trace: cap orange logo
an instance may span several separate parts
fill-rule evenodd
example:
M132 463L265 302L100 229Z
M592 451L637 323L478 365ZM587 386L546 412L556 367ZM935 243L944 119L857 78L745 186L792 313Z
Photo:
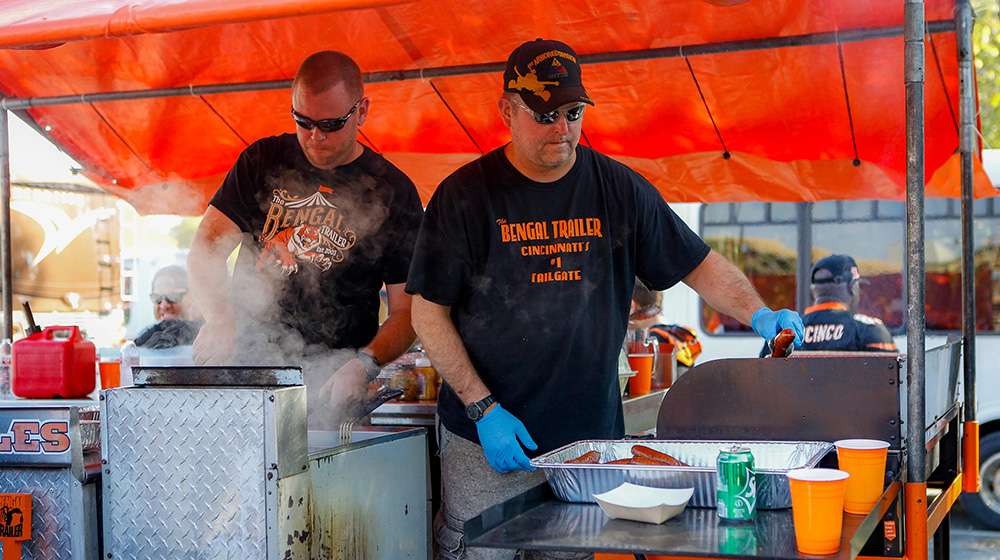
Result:
M522 75L515 69L516 79L508 81L507 89L526 90L541 98L544 101L548 101L552 94L544 89L550 85L558 86L560 82L552 81L539 81L538 77L534 69Z

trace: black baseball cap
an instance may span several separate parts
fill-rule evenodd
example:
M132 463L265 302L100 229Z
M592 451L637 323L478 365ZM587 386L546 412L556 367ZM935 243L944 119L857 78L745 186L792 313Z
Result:
M842 283L848 283L856 280L860 280L860 273L857 265L855 261L851 256L834 254L823 258L817 261L812 269L811 278L812 284Z
M548 113L568 103L579 102L595 105L583 87L581 71L575 51L565 43L540 38L521 44L509 56L504 74L504 91L519 94L526 105L537 113Z

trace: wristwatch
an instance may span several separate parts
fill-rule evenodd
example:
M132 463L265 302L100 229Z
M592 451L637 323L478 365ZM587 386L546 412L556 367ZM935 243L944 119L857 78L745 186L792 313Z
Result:
M365 373L368 381L372 381L378 376L381 371L381 368L375 359L373 355L363 350L358 350L356 358L360 360L365 368Z
M481 419L489 407L496 402L495 398L491 395L489 395L484 398L471 404L466 407L466 414L468 418L474 422L476 422Z

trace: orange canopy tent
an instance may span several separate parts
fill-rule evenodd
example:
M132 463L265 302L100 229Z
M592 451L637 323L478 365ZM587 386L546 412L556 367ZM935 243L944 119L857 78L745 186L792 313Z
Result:
M375 0L111 0L71 3L59 0L6 0L0 8L0 107L21 111L85 166L85 174L145 211L199 212L240 150L257 137L290 130L288 80L303 57L321 48L347 51L366 71L374 111L364 128L364 141L396 163L415 180L425 201L445 173L508 139L493 107L499 92L502 61L517 44L538 36L568 40L582 56L585 83L598 106L585 118L583 142L638 168L671 201L769 200L798 201L845 198L907 199L908 372L907 443L919 452L908 456L906 492L906 556L926 558L928 532L935 532L957 495L951 488L978 491L971 198L995 195L970 140L975 103L968 80L963 84L960 110L955 0L906 1L906 82L904 78L904 2L881 0L582 0L557 4L535 0L429 0L391 3ZM928 505L925 432L923 188L928 196L963 196L963 313L965 387L963 476ZM0 113L0 203L8 214L6 113ZM971 65L968 3L960 6L963 69ZM10 286L9 231L1 232L3 285ZM10 289L4 289L5 331L10 333Z
M20 111L84 166L84 174L145 212L200 213L239 151L259 137L292 130L287 84L301 59L319 49L339 49L354 57L366 72L373 110L361 138L412 176L425 201L446 173L509 139L495 109L504 58L517 45L538 36L568 40L581 55L586 86L598 104L585 118L583 142L636 167L671 201L808 200L859 198L903 199L905 162L902 3L879 0L773 0L766 5L739 0L594 0L554 4L535 0L484 1L292 0L115 0L69 3L58 0L11 0L0 5L0 86L6 107ZM928 0L926 10L926 175L928 196L958 196L958 76L952 0ZM976 197L994 193L976 158Z

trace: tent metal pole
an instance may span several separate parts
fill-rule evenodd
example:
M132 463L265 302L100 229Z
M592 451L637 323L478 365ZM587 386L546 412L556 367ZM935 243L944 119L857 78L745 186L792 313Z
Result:
M12 249L11 226L11 191L9 145L9 124L7 111L0 109L0 271L3 312L3 338L13 338L13 327L12 318L13 312Z
M973 222L973 156L978 147L975 110L972 38L973 15L969 0L958 0L956 4L957 38L959 65L960 170L961 176L962 280L964 358L963 364L965 399L965 418L969 421L976 421L976 400L975 385L976 381L975 360L976 315L975 300L975 244Z
M907 370L908 392L907 436L908 456L908 481L912 483L926 481L924 385L925 381L925 276L924 225L924 81L925 74L924 21L924 5L922 0L907 0L905 4L905 18L906 22L904 63L906 114L906 185L907 189L906 202L907 219L906 224L907 283Z
M927 460L925 414L925 269L924 236L924 150L925 11L924 0L904 0L904 64L906 136L906 215L907 331L906 376L907 380L906 445L906 480L904 485L905 523L905 556L913 560L926 560L928 547Z
M804 314L806 308L812 303L811 292L812 250L813 241L812 236L813 225L812 220L812 210L815 203L807 202L796 204L797 208L799 229L798 234L796 275L798 279L796 287L796 309L800 314Z
M738 41L580 55L579 59L582 64L595 64L685 57L781 48L854 42L902 36L903 28L897 27L860 29ZM268 81L190 86L157 89L86 93L82 94L31 98L12 98L0 99L0 108L12 109L25 109L33 107L182 96L190 96L286 89L291 86L291 80ZM504 61L478 64L370 72L363 75L366 83L383 83L502 72L505 66ZM955 20L931 22L926 29L930 33L945 33L955 31Z

